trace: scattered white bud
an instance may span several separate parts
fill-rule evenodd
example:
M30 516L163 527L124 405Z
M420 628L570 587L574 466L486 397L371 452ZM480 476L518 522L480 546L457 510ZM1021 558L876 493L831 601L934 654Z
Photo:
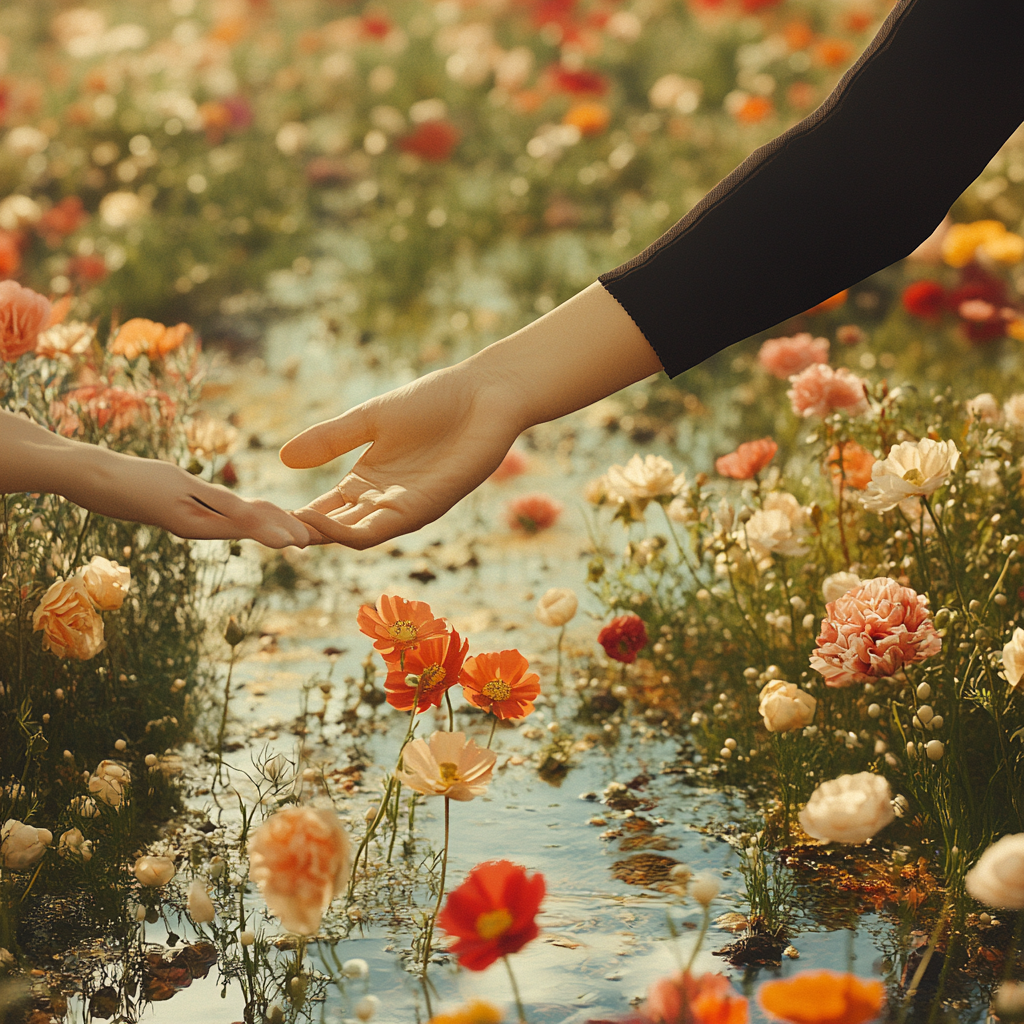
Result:
M361 999L355 1004L354 1011L356 1017L361 1021L369 1021L375 1016L380 1007L381 1003L377 997L372 995L367 995Z
M346 978L353 979L362 979L367 977L369 973L369 968L368 964L364 959L358 958L353 958L342 963L342 973Z
M724 741L724 746L733 751L735 751L737 747L737 742L734 738L729 738Z
M939 761L944 755L944 744L939 740L930 740L925 747L925 751L928 758L933 761Z
M932 691L931 686L926 682L921 682L916 689L916 694L919 699L924 700L928 699L931 695Z
M878 703L873 703L868 706L867 711L868 715L873 718L876 719L880 717L882 712L882 708Z
M720 751L720 757L726 760L730 759L732 756L732 750L724 746Z
M689 893L697 902L706 907L716 898L720 890L720 882L718 878L708 873L701 873L691 879L689 887Z
M153 767L157 764L158 758L153 754L151 753L146 755L145 760L145 765L149 767Z
M241 945L247 947L254 944L256 937L254 932L250 930L244 930L239 933L239 941Z

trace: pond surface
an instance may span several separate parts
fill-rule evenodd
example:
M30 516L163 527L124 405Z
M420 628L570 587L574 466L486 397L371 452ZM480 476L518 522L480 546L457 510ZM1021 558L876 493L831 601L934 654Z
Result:
M343 708L352 706L371 642L356 630L356 610L386 589L428 603L470 640L471 653L517 647L540 673L544 695L526 724L497 730L498 769L487 795L453 807L448 890L479 861L508 857L547 878L541 937L512 958L531 1023L599 1021L627 1011L654 981L690 958L701 910L657 888L670 859L721 875L724 887L711 916L745 910L737 856L723 835L758 826L743 801L679 771L680 745L656 722L638 716L628 701L621 712L590 721L577 715L592 671L605 679L595 638L604 614L585 584L589 540L583 484L638 448L627 438L600 428L601 409L535 428L521 446L529 461L528 473L504 484L486 483L475 495L421 532L363 554L331 547L285 556L293 589L271 591L258 624L262 637L249 637L234 668L226 779L213 793L201 750L186 751L191 824L179 825L166 842L179 850L193 846L196 864L238 839L238 807L230 787L252 803L254 764L277 752L318 775L303 794L332 800L357 842L385 775L395 762L408 719L388 706L362 710L358 737L339 721ZM213 408L236 416L244 444L234 458L244 490L294 508L324 490L347 468L295 473L280 465L275 451L294 431L417 375L408 362L365 350L338 352L326 339L319 316L305 312L271 327L262 359L216 367L206 390ZM511 990L502 963L478 974L460 971L439 952L430 968L430 1007L417 974L405 969L418 922L432 905L428 868L441 845L443 804L432 800L417 806L415 838L403 853L404 822L390 869L382 846L345 919L341 897L324 920L323 935L350 934L336 945L338 961L361 957L371 966L369 978L339 989L314 983L306 1012L311 1020L350 1020L354 1001L370 991L382 1001L376 1019L385 1024L419 1021L474 994L511 1006ZM883 970L878 938L887 927L874 915L861 917L857 934L820 926L797 908L796 958L761 973L731 967L710 953L736 937L714 925L695 963L696 970L724 970L744 992L768 975L824 966L870 975ZM224 955L217 965L166 1000L140 1005L135 1018L155 1024L229 1024L243 1019L244 994ZM503 507L512 495L544 490L566 505L558 525L533 537L514 534L504 522ZM580 596L580 612L565 632L563 686L554 688L556 632L534 620L535 600L553 586L571 586ZM706 424L682 424L676 451L653 442L642 448L667 455L679 469L698 471L711 464L712 439ZM145 931L146 942L163 944L170 928L187 942L199 938L191 922L172 913ZM490 723L453 693L456 726L485 744ZM247 896L248 925L273 940L282 932L256 895ZM600 799L611 782L631 784L636 807L615 810ZM258 579L260 554L249 550L231 566L238 583ZM537 770L558 741L568 769L547 782ZM237 901L218 905L221 939L237 926ZM310 944L306 962L327 972L326 944ZM324 705L315 681L329 678L333 687L322 725L313 714ZM447 715L426 713L418 734L447 727ZM621 864L629 859L654 873L645 886L616 878L645 875ZM279 984L290 950L270 950ZM606 538L614 548L626 542L614 523ZM681 938L673 943L665 917L670 914ZM89 1019L80 1001L69 1019Z

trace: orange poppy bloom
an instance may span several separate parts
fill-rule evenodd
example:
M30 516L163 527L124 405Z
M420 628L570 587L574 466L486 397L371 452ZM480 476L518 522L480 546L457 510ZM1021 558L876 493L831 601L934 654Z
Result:
M796 51L804 49L812 43L815 35L811 26L805 21L801 19L796 19L787 23L783 29L783 36L790 51Z
M563 117L563 124L574 126L585 136L592 136L601 134L609 125L611 117L611 112L605 105L598 103L581 103L570 108Z
M663 1024L748 1024L748 1000L734 991L725 975L708 973L695 977L686 970L673 976L657 980L649 989L643 1009L645 1017Z
M847 63L852 56L854 51L852 45L845 40L832 38L827 38L819 41L814 48L814 54L818 62L826 67L837 68Z
M838 486L842 482L846 486L861 490L865 489L872 478L872 468L876 460L873 454L855 442L850 440L832 446L827 457L827 463L830 469L834 486Z
M469 703L489 713L495 714L499 719L522 718L530 714L534 709L533 700L540 694L539 677L538 673L530 673L527 659L518 650L506 650L499 653L489 653L481 654L467 660L464 665L458 681L464 686L464 696Z
M778 449L777 443L769 436L755 441L744 442L733 452L716 459L715 468L720 475L739 480L751 479L771 462Z
M885 989L882 981L859 978L851 974L842 974L826 970L800 972L790 979L773 980L763 983L758 991L758 1001L761 1007L775 1019L798 1024L864 1024L875 1019L880 1013L885 1003Z
M740 122L746 124L757 124L774 113L774 104L768 97L756 95L747 97L733 112L735 118Z
M387 657L388 671L384 686L389 704L399 710L406 711L412 709L417 690L416 683L409 676L419 678L419 697L416 701L417 711L421 712L432 706L438 707L445 692L459 680L459 674L468 651L468 640L463 641L455 630L451 632L429 638L406 652L404 668L400 667L397 651Z
M374 647L384 655L394 652L406 651L431 638L443 636L448 630L446 620L435 618L428 604L424 602L412 601L389 595L381 595L375 606L363 605L357 615L357 623L361 631L374 640Z
M151 359L168 354L182 345L192 330L185 322L169 328L162 324L143 318L133 318L122 325L108 347L111 354L124 356L129 359L135 359L144 353Z

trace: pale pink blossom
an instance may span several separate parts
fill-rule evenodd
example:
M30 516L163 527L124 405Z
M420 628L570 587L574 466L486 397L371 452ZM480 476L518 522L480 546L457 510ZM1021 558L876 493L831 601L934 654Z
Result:
M0 360L13 361L34 349L41 330L45 327L51 312L51 303L42 295L11 280L0 281Z
M402 750L403 769L395 772L396 778L407 787L428 796L440 795L460 801L468 801L485 792L491 780L497 755L492 750L478 747L474 741L466 739L465 733L436 731L429 740L413 739Z
M770 339L764 342L758 353L758 360L761 366L772 375L785 380L800 373L812 365L828 363L830 344L827 338L814 338L806 331L790 337Z
M862 415L868 408L864 380L843 367L836 369L822 363L815 363L790 379L791 387L787 392L795 414L804 418L812 416L824 417L838 411L854 416Z
M855 587L827 606L816 648L810 659L811 667L823 675L827 686L842 687L891 675L906 665L923 660L941 651L942 641L932 623L925 597L887 577L876 577Z
M998 423L1001 418L1001 411L999 403L991 393L982 393L965 402L965 410L969 418L988 424Z

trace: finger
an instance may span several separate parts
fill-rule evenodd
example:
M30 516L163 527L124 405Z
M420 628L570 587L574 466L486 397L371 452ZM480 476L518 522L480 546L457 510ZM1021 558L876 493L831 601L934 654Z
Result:
M365 482L351 477L345 478L329 491L310 502L307 506L326 515L349 506L357 504L371 488Z
M417 529L420 524L410 520L407 516L396 510L388 508L378 508L367 515L355 525L344 525L310 510L300 510L297 514L321 533L333 541L354 549L363 550Z
M204 528L204 536L231 539L249 537L271 548L281 548L294 545L302 547L309 543L309 534L302 524L272 503L259 499L249 501L215 485L208 485L203 488L196 488L191 495L192 501L205 511L206 515L195 509L202 520L209 516L221 516L221 523L211 518Z
M284 445L280 452L280 459L291 468L309 468L322 465L356 448L373 440L363 406L356 406L336 418L319 423L303 431Z

